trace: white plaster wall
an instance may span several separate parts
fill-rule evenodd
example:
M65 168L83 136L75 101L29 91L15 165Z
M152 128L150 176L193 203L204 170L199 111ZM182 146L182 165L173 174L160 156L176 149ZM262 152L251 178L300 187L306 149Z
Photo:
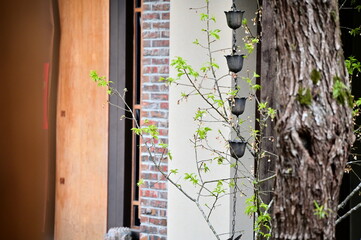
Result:
M183 181L184 173L196 172L194 149L190 141L196 129L196 125L193 119L195 113L199 107L206 106L199 96L192 96L186 101L178 102L182 92L188 92L186 87L171 85L169 104L170 113L169 118L169 146L173 155L173 160L169 162L169 169L179 169L179 173L174 179L188 192L195 196L195 188L190 184ZM199 19L199 15L202 10L190 10L190 8L199 8L205 5L205 0L171 0L170 49L170 59L180 56L186 59L194 68L199 69L203 63L208 61L205 50L192 43L196 38L201 42L205 40L205 34L200 30L206 26ZM169 184L168 205L168 239L173 240L196 239L215 239L195 204L179 192L176 188ZM220 29L221 40L214 44L214 49L230 48L232 43L232 32L227 25L224 12L230 9L231 1L210 0L211 14L215 16L218 21L210 27ZM230 232L231 226L232 196L228 195L220 200L219 205L212 215L211 220L219 234ZM243 214L245 197L239 197L237 204L237 230L245 231L243 239L252 239L252 219ZM231 136L230 130L218 124L209 124L213 130L209 135L210 143L212 147L225 151L226 146L216 139L215 132L219 129L223 132L226 138ZM229 167L219 167L215 164L211 166L211 173L207 174L209 179L233 176ZM215 53L216 62L221 66L216 75L220 76L229 73L224 56L231 53L229 51ZM251 76L255 70L255 57L251 56L245 60L244 68L239 75L246 76L248 69ZM254 101L248 101L243 119L250 115L249 124L254 125ZM253 160L248 152L241 160L246 168L252 172L253 166ZM246 17L250 19L255 13L255 8L238 4L239 8L247 11ZM248 85L240 80L241 90L240 96L249 96ZM246 185L246 195L252 195L252 190L247 179L239 183ZM222 85L232 86L231 77L227 77L222 80ZM203 152L199 158L211 158L211 154ZM170 68L170 76L176 76L176 70ZM250 125L244 126L246 139L248 137L247 133ZM226 239L230 236L226 234L221 236L221 239ZM239 40L243 31L237 31ZM256 1L248 0L251 4Z
M253 195L252 183L248 180L238 180L238 186L245 186L242 188L245 194L246 195L238 195L236 211L237 211L236 218L236 229L241 230L245 230L242 239L250 240L253 239L253 218L251 218L244 213L246 205L245 204L246 199ZM237 9L245 10L244 16L248 21L248 25L251 29L251 33L255 36L257 35L257 27L253 24L252 20L255 16L257 9L256 1L252 0L236 0ZM255 127L255 100L250 98L247 102L245 112L239 117L247 121L249 123L241 127L244 129L243 136L248 140L250 132L249 129ZM243 77L248 77L252 78L254 72L256 72L256 48L244 61L244 66L241 72L238 73L239 79ZM248 170L253 172L254 168L254 160L249 151L246 151L245 155L239 160L245 165L242 169L246 168ZM240 96L250 96L250 91L247 84L243 80L238 80L241 87ZM241 39L246 35L243 27L236 30L237 41L241 46L245 44ZM247 54L247 50L241 50L241 53ZM253 142L251 138L248 142Z

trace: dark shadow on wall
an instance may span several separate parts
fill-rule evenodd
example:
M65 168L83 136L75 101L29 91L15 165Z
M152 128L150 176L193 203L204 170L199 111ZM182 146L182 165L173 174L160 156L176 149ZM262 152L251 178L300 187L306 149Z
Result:
M34 240L53 239L54 219L54 201L55 193L54 189L55 163L55 121L56 105L59 27L56 0L19 0L15 1L0 1L1 12L0 19L0 70L1 74L0 97L1 110L0 115L0 182L1 200L0 229L1 239L9 239L18 240L29 239Z

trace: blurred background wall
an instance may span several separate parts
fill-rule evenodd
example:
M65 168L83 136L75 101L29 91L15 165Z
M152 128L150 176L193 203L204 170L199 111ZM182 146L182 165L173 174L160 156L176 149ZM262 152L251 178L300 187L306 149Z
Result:
M1 12L0 19L0 71L1 75L0 94L0 190L1 194L0 201L0 232L1 239L53 239L54 209L55 143L55 118L58 54L58 39L57 6L53 0L18 0L14 1L0 1Z

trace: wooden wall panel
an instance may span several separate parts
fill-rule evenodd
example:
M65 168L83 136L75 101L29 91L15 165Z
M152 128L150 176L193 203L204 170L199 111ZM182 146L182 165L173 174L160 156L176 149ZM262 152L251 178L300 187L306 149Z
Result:
M57 149L55 235L55 240L84 239L102 239L106 229L107 205L107 173L108 131L108 114L107 95L105 89L98 87L90 80L89 75L90 70L96 70L102 75L108 76L109 42L109 0L59 0L61 34L60 47L60 58L58 104L57 113Z

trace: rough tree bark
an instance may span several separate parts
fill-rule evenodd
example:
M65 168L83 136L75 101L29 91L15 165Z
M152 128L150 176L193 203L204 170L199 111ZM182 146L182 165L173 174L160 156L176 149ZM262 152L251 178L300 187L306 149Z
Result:
M337 79L349 87L347 75L345 69L340 36L338 13L338 5L336 0L271 0L274 12L274 23L276 34L276 55L277 63L276 92L279 114L276 129L278 138L277 143L279 158L276 163L276 183L272 225L273 229L273 239L335 239L335 223L340 185L345 165L351 145L354 139L353 134L352 113L347 101L338 100L333 97L334 84ZM321 218L315 214L315 202L324 208L326 216ZM343 95L347 95L348 91L344 89Z

